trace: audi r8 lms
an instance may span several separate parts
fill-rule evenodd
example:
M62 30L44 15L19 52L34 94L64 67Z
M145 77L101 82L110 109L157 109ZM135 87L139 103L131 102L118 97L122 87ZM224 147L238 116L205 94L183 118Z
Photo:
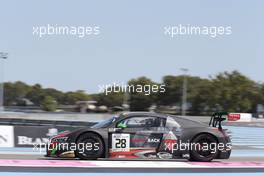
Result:
M51 138L47 146L47 157L69 157L89 160L102 158L147 159L187 159L193 161L210 161L214 159L229 159L231 152L231 142L226 130L222 128L221 123L224 119L225 113L215 113L213 114L209 125L181 117L170 115L147 112L130 112L128 113L123 113L119 115L98 123L90 127L75 130L71 132L67 131Z

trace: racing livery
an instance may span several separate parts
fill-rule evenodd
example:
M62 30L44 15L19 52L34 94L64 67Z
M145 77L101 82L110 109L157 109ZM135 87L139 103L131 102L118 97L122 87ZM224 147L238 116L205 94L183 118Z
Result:
M67 131L51 138L47 146L47 157L68 157L84 159L113 158L138 159L188 159L194 161L210 161L214 159L229 159L231 152L231 142L226 130L222 129L221 122L226 119L223 116L228 114L222 113L215 113L212 117L209 126L199 122L176 116L147 112L127 112L98 123L90 127L79 129L71 132Z

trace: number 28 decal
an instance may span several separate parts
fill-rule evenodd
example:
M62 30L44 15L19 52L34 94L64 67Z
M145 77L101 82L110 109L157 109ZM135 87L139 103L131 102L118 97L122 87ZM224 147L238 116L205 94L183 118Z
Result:
M112 150L115 151L129 151L130 147L130 134L124 134L120 133L122 134L112 134Z

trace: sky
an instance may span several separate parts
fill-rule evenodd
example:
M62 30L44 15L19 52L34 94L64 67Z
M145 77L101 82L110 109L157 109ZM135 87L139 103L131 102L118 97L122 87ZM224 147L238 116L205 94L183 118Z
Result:
M264 1L239 1L229 0L215 1L205 0L201 1L195 0L191 1L163 0L156 1L146 0L138 0L86 1L76 0L72 1L52 0L39 1L27 0L7 0L1 1L0 19L0 51L9 52L9 57L4 63L4 81L23 81L29 84L39 83L46 87L50 87L65 91L85 90L89 93L97 93L100 85L114 83L124 83L133 78L144 76L148 77L157 82L161 82L163 75L177 75L181 74L180 68L189 68L188 74L205 78L216 75L218 72L237 70L254 80L260 82L264 82L264 59L263 55L264 47L264 24L263 20L264 14ZM81 26L100 26L100 34L96 36L90 36L83 38L68 36L48 36L40 38L33 35L33 26L44 26L48 24L54 25ZM207 36L177 36L173 38L164 35L164 26L176 26L180 24L196 26L232 26L232 34L214 38ZM0 60L2 65L4 60Z

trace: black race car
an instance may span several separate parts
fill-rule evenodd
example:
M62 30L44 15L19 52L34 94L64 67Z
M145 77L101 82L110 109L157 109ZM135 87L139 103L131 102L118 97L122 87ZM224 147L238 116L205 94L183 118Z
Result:
M212 117L209 126L199 122L180 117L169 115L146 112L131 112L124 113L104 121L98 123L93 126L76 130L71 132L67 131L51 138L47 146L47 157L70 157L91 160L89 159L108 158L143 159L176 159L185 158L194 161L210 161L214 159L229 159L231 151L231 144L230 139L226 132L226 130L222 129L221 123L225 118L226 113L215 113Z

